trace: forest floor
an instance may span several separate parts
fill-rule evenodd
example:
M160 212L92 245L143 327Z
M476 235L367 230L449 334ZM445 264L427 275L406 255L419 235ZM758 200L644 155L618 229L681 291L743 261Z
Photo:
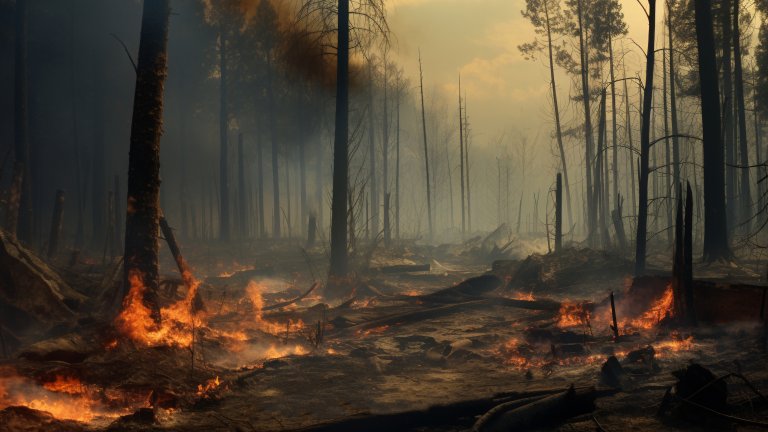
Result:
M326 274L324 249L304 249L296 243L257 243L228 248L205 245L186 245L186 257L200 281L197 314L181 316L168 330L143 340L129 339L97 317L82 315L74 326L19 349L0 364L0 431L157 430L189 431L390 430L449 431L471 430L478 417L502 401L567 390L569 386L600 389L595 409L547 426L540 417L530 421L542 430L587 431L758 430L768 419L768 400L759 391L768 388L768 375L765 330L758 320L764 295L756 263L696 265L695 278L708 281L696 303L701 323L696 327L682 327L674 321L667 258L651 256L652 276L632 281L630 262L616 255L584 249L567 249L558 255L525 255L533 247L520 240L512 252L465 245L387 249L368 254L368 270L342 283L348 291L329 300L323 287L309 289ZM698 363L728 384L720 415L691 407L685 395L668 397L671 402L661 407L668 389L675 387L678 395L686 389L672 373ZM72 286L98 283L118 265L82 263L61 272ZM163 305L175 305L189 297L184 287L163 291ZM610 293L614 293L620 339L613 339ZM168 280L175 278L170 257L165 256L162 267ZM415 271L390 266L429 264L429 270ZM603 367L612 355L620 366Z

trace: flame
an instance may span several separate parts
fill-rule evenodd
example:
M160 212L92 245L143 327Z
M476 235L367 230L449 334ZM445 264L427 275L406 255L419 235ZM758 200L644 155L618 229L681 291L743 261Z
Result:
M382 325L384 326L380 326L365 330L359 330L355 333L359 337L365 337L374 334L381 334L385 332L389 329L389 325Z
M561 328L565 328L583 326L591 326L590 322L591 316L590 312L586 310L583 303L574 303L565 301L561 305L558 316L557 326Z
M522 292L515 292L513 296L514 300L531 301L535 301L535 297L532 291L528 293L527 294Z
M293 321L289 319L287 323L278 323L265 320L263 316L264 301L262 296L263 286L252 280L246 288L246 293L253 306L254 312L254 324L256 329L269 334L276 335L292 333L296 333L304 328L304 324L302 320Z
M47 412L59 419L86 422L92 422L98 419L108 420L129 413L129 410L118 410L107 408L99 394L99 390L93 386L85 385L76 378L72 377L56 376L53 381L43 383L41 386L26 378L14 374L12 375L0 377L0 409L12 406L23 406L33 409Z
M285 357L291 355L305 355L309 352L305 348L300 345L296 345L291 347L284 347L280 348L274 345L271 345L264 354L264 358L268 360L273 359Z
M123 309L116 319L116 326L123 334L135 342L148 346L166 345L170 346L187 347L191 346L193 340L192 329L202 323L196 322L205 318L202 312L193 313L193 304L200 283L191 274L187 269L182 275L184 281L189 283L189 289L185 298L167 307L161 309L161 324L156 324L152 317L150 309L144 304L143 299L146 288L143 281L143 275L138 271L133 270L129 274L130 289L123 302Z
M674 312L674 293L671 285L667 285L666 289L662 296L653 303L650 308L639 317L629 320L625 320L621 323L620 327L639 329L650 329L654 327L665 318L672 317Z
M211 397L212 392L213 392L221 385L221 381L218 375L214 379L210 379L204 384L198 384L197 391L197 396L203 398L207 398Z

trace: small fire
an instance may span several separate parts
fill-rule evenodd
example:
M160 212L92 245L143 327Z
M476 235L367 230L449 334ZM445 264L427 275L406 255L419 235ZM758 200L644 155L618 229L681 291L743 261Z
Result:
M515 300L530 301L535 301L535 297L532 291L528 293L527 294L522 292L515 292L513 297Z
M43 383L43 387L48 390L54 392L71 394L72 395L80 395L86 393L87 389L85 385L78 379L74 377L69 377L58 375L56 375L54 381Z
M285 357L291 355L305 355L309 353L305 348L300 345L296 345L291 347L279 347L272 345L265 351L264 358L268 360L273 359Z
M652 304L650 308L639 317L634 319L623 321L620 326L625 328L644 329L650 329L659 324L662 320L673 316L674 310L674 293L671 285L668 285L663 295Z
M365 330L357 330L356 335L360 337L365 337L374 334L374 335L379 334L381 334L385 332L389 329L389 325L382 325L384 326L380 326Z
M273 335L288 334L298 332L304 328L304 323L300 319L296 321L290 320L285 323L279 323L268 321L263 318L263 314L264 302L262 296L263 286L251 280L246 288L246 293L252 304L254 311L254 324L256 329Z
M557 325L561 328L577 327L582 326L590 326L591 315L589 311L585 309L585 305L582 303L563 302L560 307Z
M130 289L123 303L123 309L116 319L117 328L132 340L147 346L165 345L183 347L191 347L193 337L191 329L202 324L197 322L205 318L203 312L193 312L193 304L200 283L187 271L182 275L185 281L189 281L190 287L185 298L161 310L162 323L158 324L152 318L150 309L144 304L143 299L146 287L143 281L143 275L137 271L132 271L129 275Z
M684 352L693 350L694 346L694 339L692 335L685 338L682 338L678 333L671 333L671 339L658 342L653 344L654 348L663 355L664 352Z
M221 385L221 381L218 375L214 379L210 379L204 384L198 384L197 392L197 396L201 398L210 398L212 393Z

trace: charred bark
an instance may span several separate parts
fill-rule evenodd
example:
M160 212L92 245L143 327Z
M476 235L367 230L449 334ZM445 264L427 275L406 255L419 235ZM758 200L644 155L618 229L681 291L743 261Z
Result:
M159 286L158 259L158 246L160 143L162 132L163 87L167 73L167 43L170 8L169 0L148 0L144 2L134 101L129 158L124 263L124 289L130 286L129 277L138 277L145 288L142 301L150 309L153 320L160 321L157 293Z

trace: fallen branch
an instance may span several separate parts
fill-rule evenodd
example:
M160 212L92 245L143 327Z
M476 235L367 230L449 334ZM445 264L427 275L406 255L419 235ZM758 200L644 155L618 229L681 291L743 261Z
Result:
M319 286L319 282L315 282L308 290L299 296L293 299L268 306L262 308L262 311L266 311L279 309L300 301L306 297L311 293Z

